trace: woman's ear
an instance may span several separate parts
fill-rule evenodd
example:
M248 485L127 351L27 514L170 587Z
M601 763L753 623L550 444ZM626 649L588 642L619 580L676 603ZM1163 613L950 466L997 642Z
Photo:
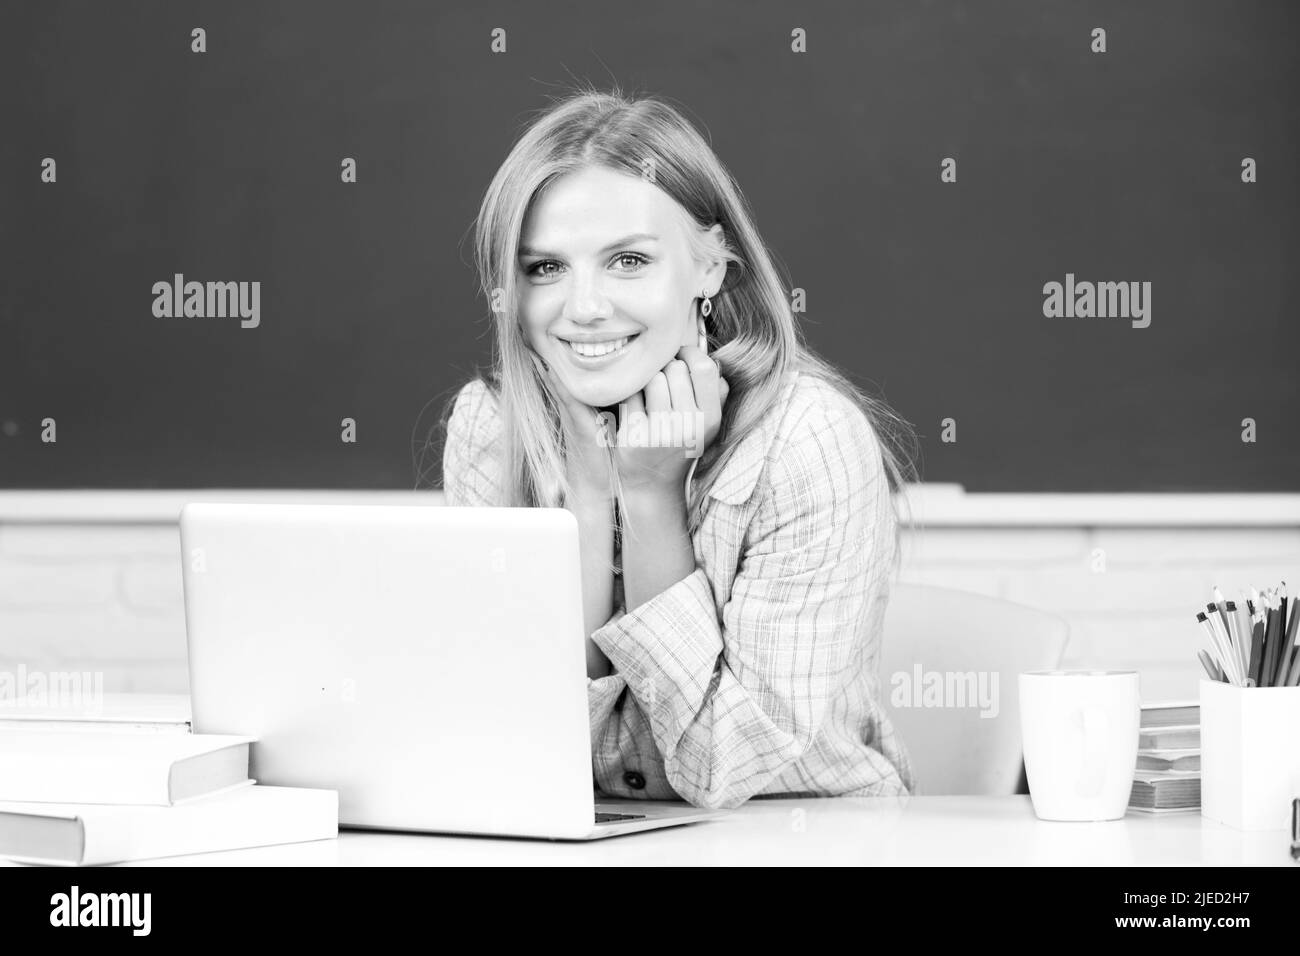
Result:
M700 278L701 288L721 288L727 271L728 261L725 257L720 256L709 262L706 270ZM720 223L714 223L707 231L710 237L709 244L718 250L726 250L726 235Z

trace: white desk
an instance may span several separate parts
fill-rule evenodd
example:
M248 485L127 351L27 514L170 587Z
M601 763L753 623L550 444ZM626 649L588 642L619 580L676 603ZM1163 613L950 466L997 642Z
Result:
M724 819L583 843L342 831L336 840L150 861L132 865L223 866L270 866L577 865L597 866L656 865L1291 865L1288 832L1240 832L1203 819L1199 813L1152 815L1131 813L1122 820L1108 823L1050 823L1036 820L1028 796L968 797L853 798L750 801Z
M1006 797L925 797L865 799L754 800L732 812L726 819L584 843L343 831L336 840L146 861L140 866L539 865L963 865L1292 865L1287 831L1242 833L1204 819L1199 813L1152 815L1129 813L1123 820L1107 823L1050 823L1036 820L1028 796ZM102 717L164 723L189 720L187 696L105 695ZM7 711L0 706L0 724Z

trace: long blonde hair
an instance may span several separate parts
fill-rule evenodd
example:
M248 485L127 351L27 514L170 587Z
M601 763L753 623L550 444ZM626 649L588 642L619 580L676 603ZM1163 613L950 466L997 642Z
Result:
M884 402L865 393L805 344L783 285L737 185L701 134L665 99L652 95L626 96L616 86L611 93L584 88L560 98L523 130L487 189L477 218L475 252L481 287L496 319L491 367L478 375L497 398L502 424L504 507L558 507L567 495L563 429L555 396L531 359L531 349L518 317L518 248L526 213L538 192L561 175L590 166L600 166L641 178L652 169L652 181L676 202L688 218L691 249L697 259L726 258L727 272L707 323L710 353L730 387L720 432L696 463L688 525L692 535L698 527L706 497L736 445L778 402L788 375L796 371L819 377L846 395L863 411L879 439L896 517L905 482L915 479L913 429ZM621 491L611 450L610 487L622 506ZM712 242L707 231L714 222L722 225L724 247ZM454 394L441 415L443 442Z

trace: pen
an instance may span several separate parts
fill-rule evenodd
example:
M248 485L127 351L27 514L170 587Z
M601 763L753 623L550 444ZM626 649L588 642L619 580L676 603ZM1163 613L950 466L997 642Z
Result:
M1227 603L1217 584L1212 590L1215 611L1217 612L1218 620L1222 625L1221 635L1226 644L1226 649L1231 652L1232 662L1235 670L1241 671L1236 666L1238 654L1227 613ZM1244 675L1241 681L1232 681L1236 684L1244 683Z
M1214 664L1215 675L1212 679L1219 680L1218 672L1222 672L1229 683L1236 683L1232 679L1231 672L1228 668L1225 660L1219 637L1214 625L1218 618L1212 620L1206 612L1198 612L1197 617L1198 622L1206 633L1212 653L1206 655Z
M1238 686L1244 686L1244 675L1239 674L1235 662L1236 652L1231 643L1230 637L1221 618L1221 612L1211 603L1207 608L1210 626L1215 638L1215 643L1220 665L1228 677L1229 682Z
M1229 626L1229 634L1235 653L1234 661L1238 666L1239 673L1242 678L1242 686L1245 686L1245 681L1248 664L1248 654L1241 633L1238 629L1238 617L1235 603L1227 600L1226 605L1227 618Z

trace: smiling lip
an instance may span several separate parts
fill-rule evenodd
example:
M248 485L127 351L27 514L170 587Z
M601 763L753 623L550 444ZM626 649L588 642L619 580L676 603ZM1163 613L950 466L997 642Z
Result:
M556 336L560 341L598 344L617 341L622 339L634 337L640 333L625 333L620 335L606 334L599 335L581 334L577 334L573 336Z
M577 364L583 367L597 366L614 360L627 353L629 346L639 334L634 334L618 338L605 338L599 341L574 342L562 339L566 344L566 350ZM616 348L611 348L618 343L623 343Z

